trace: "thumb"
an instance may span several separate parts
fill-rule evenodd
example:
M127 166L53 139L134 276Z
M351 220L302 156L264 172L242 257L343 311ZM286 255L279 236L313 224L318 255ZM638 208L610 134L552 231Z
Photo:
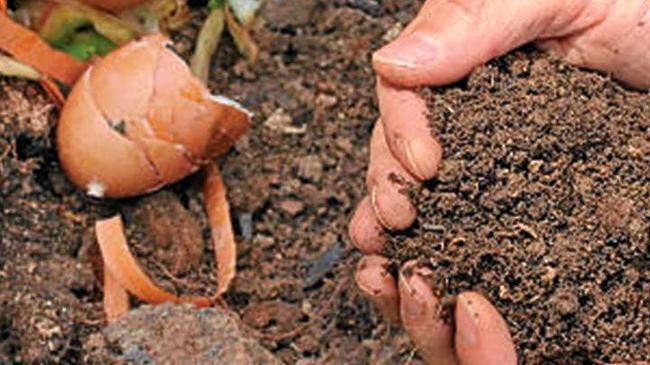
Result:
M560 37L588 27L596 23L606 15L607 3L614 0L578 0L569 2L562 0L428 0L423 6L415 20L410 24L396 40L376 52L373 56L373 66L380 75L392 83L404 87L414 87L424 85L442 85L460 80L476 67L493 58L506 53L516 47L537 39Z
M517 358L513 342L508 330L507 324L494 307L482 295L472 292L467 292L459 295L457 301L455 314L456 324L455 344L458 357L462 365L517 365Z

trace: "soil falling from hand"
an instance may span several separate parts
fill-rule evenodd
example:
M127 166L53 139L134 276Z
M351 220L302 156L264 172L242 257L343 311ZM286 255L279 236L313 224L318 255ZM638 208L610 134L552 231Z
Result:
M478 290L492 301L509 323L522 364L575 364L644 361L650 360L650 98L647 93L629 91L607 77L576 69L546 55L535 52L518 52L495 61L473 73L466 82L447 88L422 91L431 111L431 127L446 152L438 178L413 195L420 213L416 227L393 235L385 253L399 264L416 258L434 270L436 289L454 295L466 290Z

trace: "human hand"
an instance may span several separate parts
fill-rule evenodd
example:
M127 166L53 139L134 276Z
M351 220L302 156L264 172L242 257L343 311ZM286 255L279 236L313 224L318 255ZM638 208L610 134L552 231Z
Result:
M565 1L557 0L539 1L527 0L430 0L425 3L418 16L395 41L374 54L373 65L379 76L377 88L381 117L375 128L371 143L371 156L367 179L370 194L360 203L350 225L350 234L356 245L367 255L380 253L384 243L383 229L404 229L411 225L417 214L414 207L390 176L396 173L414 184L435 176L442 156L442 147L430 136L425 104L411 88L426 85L443 85L462 79L477 66L518 46L534 41L543 48L551 50L573 64L607 72L633 87L646 88L650 86L650 59L646 56L650 42L650 4L643 0L583 0ZM369 255L362 260L357 277L360 287L384 313L396 320L401 319L409 329L397 302L403 309L412 301L401 289L403 280L399 278L399 285L378 263L385 259ZM425 358L432 362L431 351L424 349L440 337L448 341L444 348L451 352L451 333L438 324L420 321L428 326L422 335L409 331L415 343L421 348ZM432 306L437 299L429 294L418 295L422 306Z
M489 301L479 294L472 292L458 294L453 310L453 324L446 323L441 315L442 303L433 293L428 280L432 274L428 269L417 267L415 262L409 262L401 269L397 280L387 271L388 259L375 255L367 255L359 263L356 278L358 285L380 312L395 323L401 323L413 341L425 362L429 364L442 365L517 365L517 360L515 350L506 323Z

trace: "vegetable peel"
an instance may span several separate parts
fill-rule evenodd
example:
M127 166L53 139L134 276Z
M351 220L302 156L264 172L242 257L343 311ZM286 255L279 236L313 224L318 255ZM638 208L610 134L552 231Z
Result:
M251 66L256 63L259 53L259 47L253 39L248 30L244 26L240 25L229 9L226 9L226 20L228 28L237 48Z
M197 39L194 53L191 60L191 68L194 75L205 83L208 81L210 66L212 58L216 51L223 33L225 21L225 11L221 8L216 8L210 12L199 32Z

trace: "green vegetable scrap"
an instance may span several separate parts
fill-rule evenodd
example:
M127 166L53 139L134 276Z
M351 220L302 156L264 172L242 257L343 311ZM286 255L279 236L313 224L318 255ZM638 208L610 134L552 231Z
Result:
M63 44L54 46L69 54L79 60L84 61L95 55L104 56L116 48L116 45L107 38L93 30L88 30L74 33L68 41Z
M138 33L126 23L110 15L89 7L79 4L58 4L54 8L44 24L39 31L40 36L54 47L69 54L78 59L84 61L94 55L104 56L118 46L127 42L136 37Z

